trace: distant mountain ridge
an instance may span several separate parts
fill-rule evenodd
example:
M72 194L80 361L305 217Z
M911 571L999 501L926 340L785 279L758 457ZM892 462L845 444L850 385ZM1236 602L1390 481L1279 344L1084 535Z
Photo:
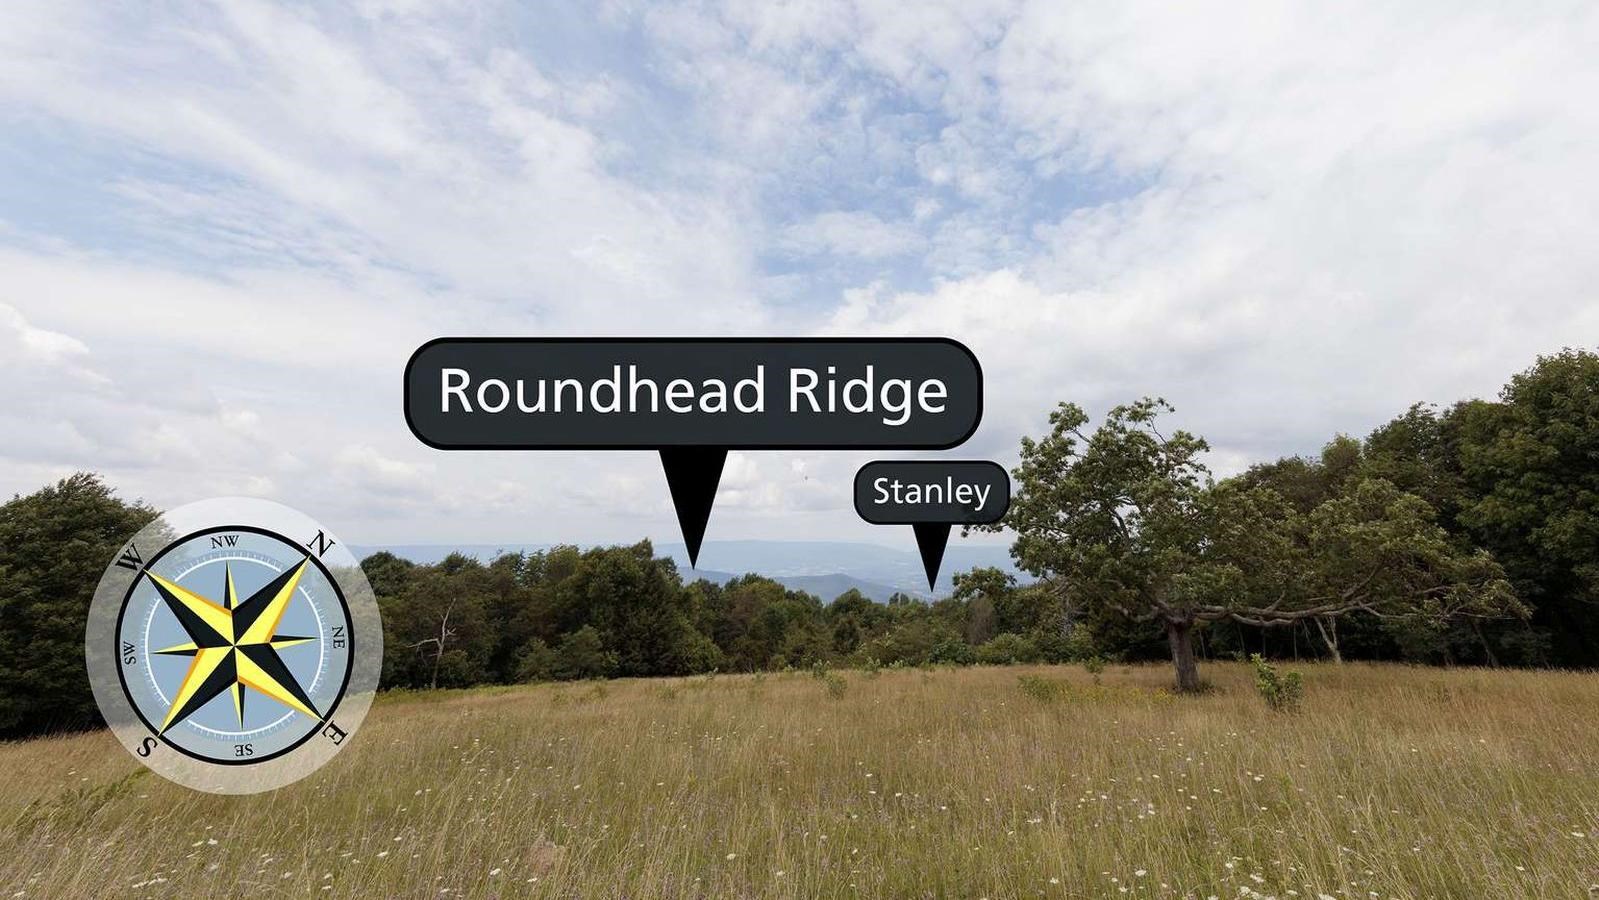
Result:
M914 549L900 549L860 542L794 541L711 541L703 544L699 558L704 567L691 569L683 544L657 544L657 553L673 558L686 580L704 579L722 583L749 572L769 577L792 590L806 591L828 601L852 588L872 599L884 603L896 591L925 599L950 593L953 573L990 565L1017 574L1005 545L967 544L952 536L935 590L930 596L919 556ZM359 557L383 550L418 563L432 564L455 552L485 561L500 553L547 551L554 544L415 544L353 547Z

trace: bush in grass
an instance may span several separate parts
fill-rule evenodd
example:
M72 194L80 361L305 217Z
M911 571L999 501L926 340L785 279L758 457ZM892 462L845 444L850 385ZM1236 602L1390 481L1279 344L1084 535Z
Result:
M976 648L976 661L988 665L1006 665L1037 662L1040 657L1038 647L1025 636L1012 633L1003 633Z
M843 697L847 689L848 683L844 677L835 672L825 671L821 677L825 691L830 698L836 700Z
M1249 659L1255 670L1255 681L1258 691L1271 709L1284 712L1293 712L1299 710L1303 696L1303 683L1299 671L1288 671L1282 674L1273 666L1265 661L1260 654L1252 654Z
M1031 675L1018 676L1018 688L1024 695L1041 702L1052 702L1063 692L1064 687L1060 682Z
M1095 684L1099 684L1103 672L1105 667L1105 661L1102 656L1095 655L1082 658L1082 665L1085 671L1091 675Z
M935 664L958 666L971 665L975 660L975 654L973 648L963 640L952 638L947 638L934 646L929 654L929 661Z

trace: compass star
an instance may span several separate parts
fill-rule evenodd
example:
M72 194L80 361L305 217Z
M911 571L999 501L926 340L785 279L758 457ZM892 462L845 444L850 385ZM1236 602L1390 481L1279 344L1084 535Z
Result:
M146 570L155 587L191 640L154 653L193 657L160 730L163 734L222 693L230 690L241 729L244 721L244 687L248 687L316 720L322 718L278 653L276 649L316 640L309 637L281 636L276 633L284 613L309 562L309 557L293 568L282 573L242 602L238 601L230 567L225 565L224 600L221 604Z

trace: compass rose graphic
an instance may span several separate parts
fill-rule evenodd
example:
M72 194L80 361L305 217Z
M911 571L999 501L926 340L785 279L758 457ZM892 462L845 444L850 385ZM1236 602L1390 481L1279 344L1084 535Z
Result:
M224 691L231 691L239 726L244 726L244 687L249 687L318 721L322 718L276 650L305 643L317 638L280 636L276 634L284 612L309 562L309 557L239 604L230 564L224 563L224 602L219 604L160 576L146 571L158 592L191 639L186 643L153 651L158 654L188 656L193 658L160 730L164 733Z
M258 499L195 503L163 515L128 542L106 571L91 608L85 652L97 701L116 735L139 759L168 778L205 790L232 793L263 791L302 777L328 760L355 730L370 703L381 661L381 629L372 592L352 554L325 529L293 510Z

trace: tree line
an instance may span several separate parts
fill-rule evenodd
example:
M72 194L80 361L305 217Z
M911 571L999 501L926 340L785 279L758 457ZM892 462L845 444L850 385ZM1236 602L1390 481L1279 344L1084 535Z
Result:
M1292 457L1253 466L1236 477L1216 480L1202 462L1207 442L1183 430L1162 432L1166 403L1150 397L1113 409L1092 432L1083 409L1067 402L1053 411L1046 436L1023 440L1016 498L1004 525L1018 534L1012 556L1060 597L1066 618L1092 630L1097 643L1131 655L1163 637L1183 691L1201 688L1196 656L1205 653L1299 654L1451 664L1593 667L1599 659L1599 354L1567 348L1514 376L1494 401L1465 400L1444 409L1418 403L1361 439L1337 434L1314 458Z
M1067 402L1051 413L1049 432L1023 441L1012 510L999 528L1014 532L1013 556L1030 581L990 568L956 574L953 596L929 602L901 594L881 605L852 590L828 601L753 573L723 584L684 580L671 559L657 556L649 543L588 549L567 546L482 561L457 554L428 566L380 552L361 562L384 614L386 688L466 687L475 684L816 667L1172 659L1179 689L1200 688L1199 660L1247 656L1388 660L1433 664L1593 667L1599 660L1599 354L1567 349L1514 376L1495 400L1467 400L1442 409L1418 403L1362 438L1334 435L1316 457L1285 457L1218 480L1203 463L1208 444L1198 435L1162 427L1171 407L1148 397L1110 410L1094 428L1083 409ZM98 476L83 472L0 506L0 736L98 722L83 670L82 640L85 612L102 569L120 543L157 514L143 503L123 502Z

